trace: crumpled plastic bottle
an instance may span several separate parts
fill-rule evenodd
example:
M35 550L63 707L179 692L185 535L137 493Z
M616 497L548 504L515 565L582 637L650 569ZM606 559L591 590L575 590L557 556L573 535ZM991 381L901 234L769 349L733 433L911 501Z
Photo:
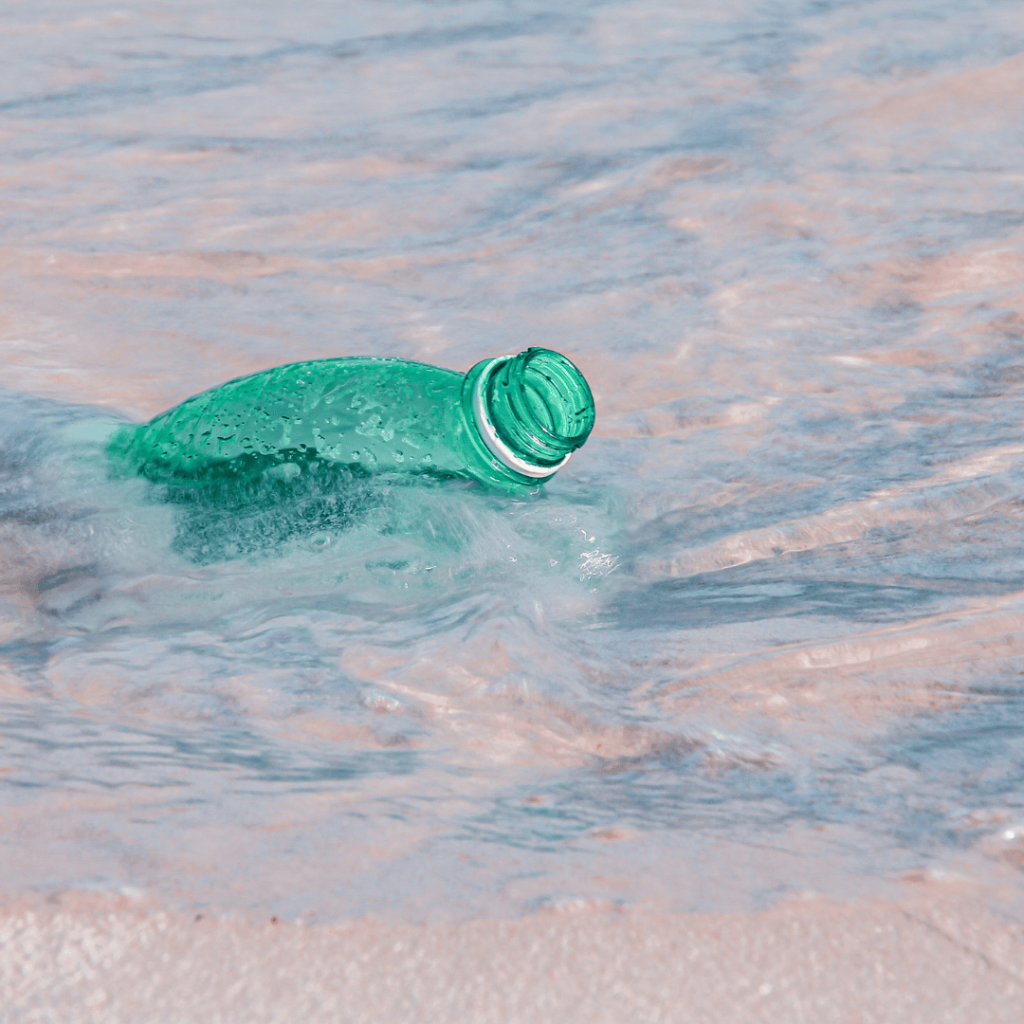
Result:
M466 374L406 360L374 357L340 358L293 363L234 380L191 398L145 424L121 428L110 442L109 454L123 469L160 483L193 487L204 481L289 479L327 467L342 468L359 478L382 473L406 477L465 478L512 491L533 490L559 470L588 437L595 420L594 400L585 378L568 358L550 350L532 347L519 354L483 360Z

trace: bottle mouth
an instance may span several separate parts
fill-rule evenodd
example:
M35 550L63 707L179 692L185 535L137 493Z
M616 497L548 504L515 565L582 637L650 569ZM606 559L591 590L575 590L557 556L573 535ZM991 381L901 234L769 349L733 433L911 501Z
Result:
M594 401L588 384L579 369L566 357L547 349L531 348L515 356L505 356L489 361L476 378L473 397L474 415L486 446L508 468L534 479L546 478L563 466L574 451L583 445L592 430L595 418Z

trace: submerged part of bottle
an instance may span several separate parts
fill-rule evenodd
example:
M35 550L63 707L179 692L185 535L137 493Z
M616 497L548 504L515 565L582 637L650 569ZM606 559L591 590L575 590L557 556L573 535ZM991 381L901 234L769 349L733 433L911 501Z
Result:
M360 476L381 472L468 478L498 486L535 487L551 477L586 440L594 424L594 402L585 378L569 359L551 350L532 348L520 354L481 361L467 375L407 360L370 357L341 358L289 364L235 380L189 399L141 426L123 428L111 441L110 453L124 468L158 482L194 485L198 481L263 476L285 480L328 464Z

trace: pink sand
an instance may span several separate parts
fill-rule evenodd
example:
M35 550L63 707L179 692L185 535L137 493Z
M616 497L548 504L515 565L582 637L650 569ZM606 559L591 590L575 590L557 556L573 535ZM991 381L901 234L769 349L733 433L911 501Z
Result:
M926 892L899 903L841 906L818 900L798 901L763 913L679 914L581 911L440 926L387 925L366 921L318 926L170 913L88 894L67 894L57 905L8 904L0 918L0 980L5 1022L75 1021L82 1024L316 1022L592 1024L628 1022L866 1024L1018 1022L1024 993L1024 945L1021 928L962 896L935 896Z

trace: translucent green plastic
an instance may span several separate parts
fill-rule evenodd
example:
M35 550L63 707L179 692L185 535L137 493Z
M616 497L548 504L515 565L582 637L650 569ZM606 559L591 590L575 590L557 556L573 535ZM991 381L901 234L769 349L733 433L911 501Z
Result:
M482 361L465 374L405 360L369 357L342 358L294 363L240 378L193 397L142 426L123 428L112 440L110 453L125 469L161 483L195 486L198 482L261 478L286 480L331 466L361 477L380 473L473 479L492 486L533 489L551 477L586 440L594 424L593 396L582 374L567 358L550 350L532 348L520 354Z

